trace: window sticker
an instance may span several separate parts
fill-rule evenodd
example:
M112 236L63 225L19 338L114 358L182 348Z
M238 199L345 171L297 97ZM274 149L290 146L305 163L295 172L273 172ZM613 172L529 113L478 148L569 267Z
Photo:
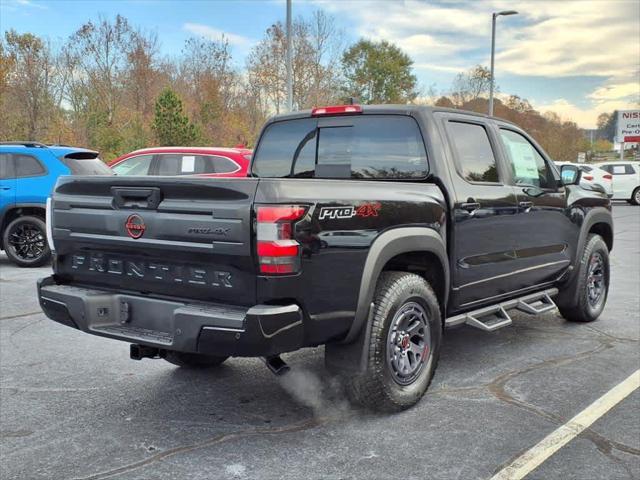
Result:
M182 159L181 168L181 172L184 173L191 173L195 172L195 156L183 156Z
M516 178L537 179L538 177L538 172L536 159L531 147L526 144L518 142L509 142L509 148L514 167L514 173Z
M625 166L623 165L616 165L614 166L613 167L613 174L625 174L626 172Z

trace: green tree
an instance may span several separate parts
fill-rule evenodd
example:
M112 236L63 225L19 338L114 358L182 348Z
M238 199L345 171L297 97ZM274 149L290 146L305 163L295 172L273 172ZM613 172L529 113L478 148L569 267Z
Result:
M597 121L597 130L596 134L598 138L601 138L609 141L613 141L616 135L617 119L618 113L616 109L611 113L602 113L598 116Z
M413 60L398 47L386 41L377 42L361 39L344 53L342 60L342 65L346 81L345 88L347 96L354 96L364 103L405 103L414 100L418 93L416 89L417 79L412 73Z
M183 114L183 110L182 101L174 91L169 88L165 88L161 93L156 101L155 108L155 114L152 127L154 131L159 145L164 146L183 146L192 145L197 142L200 136L200 132L196 125L190 122L187 116Z

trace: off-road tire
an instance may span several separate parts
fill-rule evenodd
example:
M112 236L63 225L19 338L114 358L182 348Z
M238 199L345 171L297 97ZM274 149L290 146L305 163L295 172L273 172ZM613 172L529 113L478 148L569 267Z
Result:
M575 276L569 284L561 290L556 301L560 312L566 320L574 322L591 322L597 319L602 312L606 303L610 279L609 250L602 237L596 234L589 234L579 262L578 269ZM603 262L604 291L596 304L591 304L588 298L589 276L589 266L595 255L599 255Z
M168 362L183 368L196 369L203 369L215 367L220 365L229 357L223 356L213 356L201 354L172 351L166 351L163 358Z
M38 267L43 265L49 261L51 257L51 252L48 245L46 237L46 226L45 221L38 217L34 216L20 216L9 223L2 233L2 245L9 260L13 263L20 267ZM42 244L42 254L32 258L28 258L19 254L11 244L11 236L21 227L27 227L39 231L42 239L37 243Z
M432 380L438 361L442 336L442 323L438 300L432 288L424 278L413 273L390 271L382 273L377 284L374 299L374 307L366 371L348 378L345 385L348 396L354 402L372 410L388 412L396 412L409 408L417 403L423 396ZM416 373L416 377L410 384L402 385L394 380L391 366L387 356L389 332L396 313L409 303L416 303L423 307L429 327L430 343L430 354L424 355L427 359Z

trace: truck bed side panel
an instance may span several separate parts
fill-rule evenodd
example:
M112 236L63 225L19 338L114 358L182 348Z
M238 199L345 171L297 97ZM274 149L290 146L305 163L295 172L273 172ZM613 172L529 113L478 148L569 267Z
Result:
M303 245L302 272L298 275L278 278L258 276L257 297L259 303L271 301L275 298L294 300L302 306L310 319L305 331L308 343L314 344L342 337L347 332L355 315L363 269L370 246L383 231L412 226L432 227L440 235L445 235L445 203L439 187L431 183L346 180L281 179L261 179L256 196L256 204L282 203L308 205L309 211L305 219L296 226L296 238Z

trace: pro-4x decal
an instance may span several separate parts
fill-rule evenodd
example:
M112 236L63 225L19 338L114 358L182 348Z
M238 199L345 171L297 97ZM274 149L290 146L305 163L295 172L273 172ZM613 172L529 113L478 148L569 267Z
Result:
M348 219L356 216L365 218L368 217L377 217L380 209L381 209L381 204L377 202L365 203L358 206L325 207L322 207L319 214L319 220L330 219Z

